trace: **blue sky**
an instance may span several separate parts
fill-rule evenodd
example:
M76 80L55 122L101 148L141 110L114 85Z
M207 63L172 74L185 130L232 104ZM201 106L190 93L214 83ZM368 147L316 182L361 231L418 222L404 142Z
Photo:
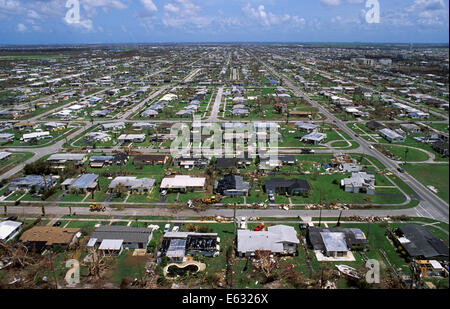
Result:
M67 11L66 4L67 0L0 0L0 44L114 43L149 42L335 42L381 42L422 43L448 43L449 31L449 0L369 0L379 2L380 10L380 23L368 23L365 17L369 9L366 5L367 0L70 0L80 2L80 20L71 24L66 18Z

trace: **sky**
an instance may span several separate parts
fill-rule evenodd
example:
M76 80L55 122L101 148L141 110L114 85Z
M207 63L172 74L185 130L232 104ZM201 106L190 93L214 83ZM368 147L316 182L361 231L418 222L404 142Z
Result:
M187 42L362 42L385 43L449 43L449 0L0 0L0 44L51 44L146 43ZM379 23L374 17L379 7ZM79 4L79 16L75 11Z

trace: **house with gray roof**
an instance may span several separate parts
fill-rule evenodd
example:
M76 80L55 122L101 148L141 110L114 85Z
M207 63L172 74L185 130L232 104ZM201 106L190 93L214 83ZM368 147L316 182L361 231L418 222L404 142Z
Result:
M237 255L241 257L247 257L254 256L256 251L269 251L273 254L282 255L295 255L297 252L297 247L300 242L297 236L297 233L294 227L283 225L277 225L268 227L267 231L238 230L237 237Z
M392 143L393 142L403 142L405 141L405 137L390 129L386 128L379 130L379 132L380 136Z
M76 178L69 178L64 181L61 185L64 190L69 191L74 191L91 192L95 190L98 186L98 180L99 176L96 174L84 174L82 175L81 175Z
M124 122L117 122L115 123L110 123L102 124L101 126L103 130L120 130L125 129L126 126Z
M132 194L149 194L152 190L156 180L149 178L143 178L139 179L136 177L117 177L109 184L109 190L112 192L117 192L118 188L121 184L127 192L128 190Z
M347 255L349 251L356 250L362 250L368 246L368 241L364 232L357 228L331 228L309 227L307 233L307 240L314 250L321 251L325 256L332 257L343 257Z
M248 196L248 192L250 188L250 184L248 182L244 182L243 176L239 176L230 174L229 175L225 175L223 179L216 181L214 186L215 192L219 193L225 196Z
M83 164L87 159L87 155L85 154L64 153L60 153L62 154L54 154L50 156L47 160L47 161L56 167L64 167L64 164L69 163L74 163L74 164L79 166Z
M317 145L322 143L327 137L327 135L323 133L313 132L309 134L302 137L300 141L303 142L312 144Z
M375 175L369 174L365 172L354 172L351 177L341 180L341 186L344 188L345 192L360 193L364 193L373 195L375 192Z
M11 181L8 186L8 190L13 191L20 190L25 191L29 191L34 187L35 191L39 191L42 189L49 189L57 184L57 178L49 176L45 176L37 175L27 175L27 176L16 178Z
M109 249L117 248L118 243L121 241L121 245L123 248L134 249L146 249L153 236L153 230L146 228L141 228L125 226L117 226L109 225L107 226L101 226L95 229L91 236L87 246L91 248L98 248L102 246L102 243L104 248L110 247ZM113 243L110 241L112 240L116 241Z
M302 132L308 132L306 133L316 132L320 127L317 125L310 123L300 122L296 122L295 125L298 130Z

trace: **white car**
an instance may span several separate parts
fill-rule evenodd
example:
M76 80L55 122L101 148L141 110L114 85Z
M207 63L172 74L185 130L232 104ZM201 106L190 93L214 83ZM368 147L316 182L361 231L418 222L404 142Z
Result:
M170 224L166 224L164 228L164 233L166 233L170 231L170 227L171 225Z
M179 230L179 226L174 226L172 230L172 232L178 232Z
M168 192L166 191L168 190L164 190L161 192L161 196L166 196Z

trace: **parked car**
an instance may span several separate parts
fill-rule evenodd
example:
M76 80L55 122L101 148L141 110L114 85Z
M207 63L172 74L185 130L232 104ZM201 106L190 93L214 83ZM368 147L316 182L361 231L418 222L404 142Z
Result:
M254 231L259 231L263 230L265 226L263 225L265 224L260 224L254 228Z
M400 167L396 169L401 173L405 173L405 170L403 168Z
M170 227L171 225L170 224L166 224L164 228L164 233L166 233L170 231Z
M172 230L172 232L178 232L179 230L179 226L174 226Z
M61 226L61 222L59 221L55 223L54 222L53 227L57 227Z

